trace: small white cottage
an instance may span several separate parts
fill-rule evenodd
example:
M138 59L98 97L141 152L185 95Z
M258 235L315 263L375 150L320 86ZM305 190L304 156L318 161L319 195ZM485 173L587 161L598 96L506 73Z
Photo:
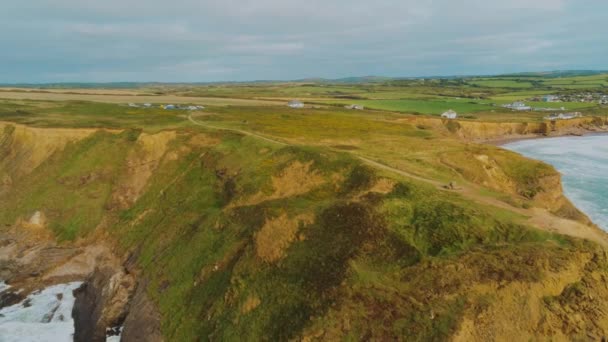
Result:
M454 111L451 109L441 114L442 119L443 118L450 119L456 119L458 116L458 114Z
M353 105L346 105L345 107L346 109L357 110L364 110L364 106L355 104L351 104Z
M297 109L304 108L304 103L300 102L302 101L295 100L293 100L289 102L288 105L290 108L295 108Z

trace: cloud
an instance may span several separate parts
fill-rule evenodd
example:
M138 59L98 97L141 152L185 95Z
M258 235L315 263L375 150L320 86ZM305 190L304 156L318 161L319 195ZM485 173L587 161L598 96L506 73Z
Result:
M501 73L554 65L563 67L584 65L588 68L605 68L603 57L608 50L603 42L608 30L604 23L608 4L600 0L516 0L504 1L470 0L455 1L447 0L376 0L372 2L359 0L183 0L171 2L164 0L38 0L32 1L11 1L3 5L0 18L7 29L0 31L3 52L0 56L0 82L71 80L76 81L111 80L112 76L123 80L196 81L266 79L289 79L318 76L329 77L375 74L394 76L421 76L430 74Z

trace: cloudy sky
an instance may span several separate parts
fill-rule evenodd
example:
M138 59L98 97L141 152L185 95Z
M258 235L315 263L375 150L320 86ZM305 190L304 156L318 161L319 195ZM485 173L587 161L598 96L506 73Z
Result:
M483 74L564 69L607 69L608 39L608 0L261 0L3 0L0 12L0 83L41 82L181 81L185 82L232 81L318 77L332 78L371 75L394 76L417 76Z

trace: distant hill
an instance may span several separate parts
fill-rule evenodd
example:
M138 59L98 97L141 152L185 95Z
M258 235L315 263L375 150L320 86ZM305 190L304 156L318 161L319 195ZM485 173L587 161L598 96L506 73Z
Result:
M516 73L499 75L496 77L535 77L556 78L567 77L586 76L590 76L608 73L608 71L592 70L557 70L559 71L536 72L530 72Z
M327 78L308 78L293 80L267 80L208 82L124 82L92 83L88 82L44 83L24 83L18 84L0 83L0 87L10 87L33 88L47 89L60 88L64 89L79 88L98 88L129 89L156 86L181 86L204 85L258 84L281 83L289 82L308 83L345 84L378 83L403 80L430 79L461 79L481 77L487 78L498 77L496 78L513 77L533 77L554 78L597 75L602 74L608 74L608 71L594 70L560 70L556 71L526 72L495 75L452 75L448 76L444 75L416 77L397 77L375 76L371 75L358 77L357 76L333 79Z

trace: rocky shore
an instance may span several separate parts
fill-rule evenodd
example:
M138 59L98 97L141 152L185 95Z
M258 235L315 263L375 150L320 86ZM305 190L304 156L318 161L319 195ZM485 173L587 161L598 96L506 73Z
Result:
M146 341L162 341L160 330L160 316L155 307L146 295L143 284L139 284L134 273L130 272L120 258L116 256L106 244L99 242L94 244L80 243L61 244L56 242L45 226L43 213L35 212L28 222L19 222L13 227L0 235L0 279L7 284L0 291L0 309L18 304L27 309L26 297L61 284L78 282L83 283L74 292L74 305L71 313L74 323L74 341L92 342L105 341L107 337L120 334L120 341L141 341L144 336Z

